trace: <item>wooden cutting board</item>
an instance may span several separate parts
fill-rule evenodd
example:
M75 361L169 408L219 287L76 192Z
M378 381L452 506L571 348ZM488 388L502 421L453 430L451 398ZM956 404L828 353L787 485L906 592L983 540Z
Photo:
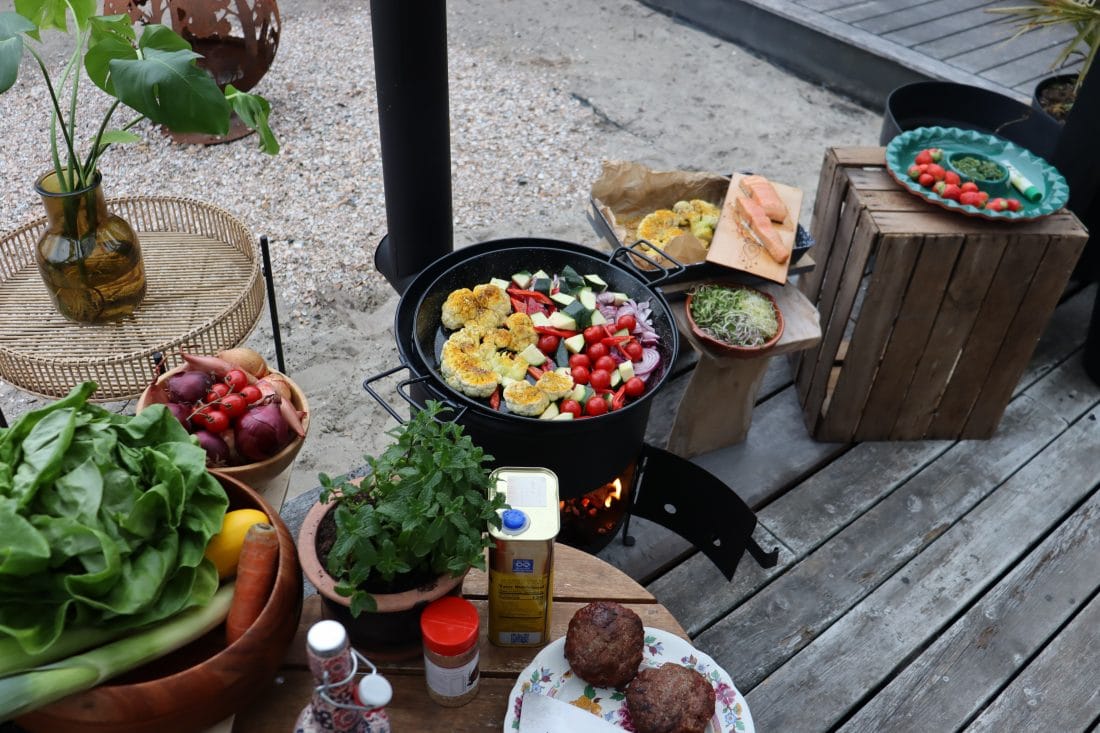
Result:
M737 221L734 205L735 197L740 192L739 181L745 176L735 172L731 178L719 219L706 259L710 262L753 274L771 281L782 284L786 283L790 259L781 264L774 261L765 248L743 235ZM800 189L773 181L770 181L789 212L785 221L774 225L787 249L793 249L803 194Z

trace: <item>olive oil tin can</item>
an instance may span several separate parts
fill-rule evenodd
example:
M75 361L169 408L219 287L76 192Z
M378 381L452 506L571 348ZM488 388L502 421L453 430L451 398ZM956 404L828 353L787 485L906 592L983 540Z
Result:
M500 528L489 528L495 546L489 549L488 578L488 637L491 643L500 646L540 646L549 640L553 585L553 546L560 528L558 478L550 469L502 467L491 474L490 496L503 493L510 508L502 513Z

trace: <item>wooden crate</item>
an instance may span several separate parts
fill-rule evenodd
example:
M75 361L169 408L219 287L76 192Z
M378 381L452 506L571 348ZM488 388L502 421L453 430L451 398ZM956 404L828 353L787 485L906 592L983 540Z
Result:
M994 222L943 211L901 189L886 173L883 148L849 148L827 150L814 206L812 232L816 240L816 270L800 276L799 287L820 312L823 336L819 346L794 356L797 389L808 428L816 440L826 441L988 438L995 432L1009 399L1064 288L1088 236L1078 220L1067 209L1033 223Z

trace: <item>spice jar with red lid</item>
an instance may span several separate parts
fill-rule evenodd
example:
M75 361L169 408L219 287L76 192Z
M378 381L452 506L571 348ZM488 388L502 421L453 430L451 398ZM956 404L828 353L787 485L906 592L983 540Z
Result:
M479 681L479 645L480 623L477 607L465 599L454 596L445 596L429 604L422 613L420 623L423 640L425 673L429 697L438 704L449 707L463 706L477 695Z

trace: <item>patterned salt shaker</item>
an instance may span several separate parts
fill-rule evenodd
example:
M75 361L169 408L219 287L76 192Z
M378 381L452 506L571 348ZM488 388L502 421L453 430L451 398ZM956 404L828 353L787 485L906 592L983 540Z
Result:
M364 733L391 733L391 727L389 718L384 706L388 704L392 698L392 686L376 669L361 679L357 688L357 701L363 709L362 716L365 723Z
M314 624L307 634L307 654L310 668L317 685L310 704L315 730L327 733L365 733L365 722L360 711L349 707L355 705L355 682L353 674L354 665L346 631L340 622L325 620Z

